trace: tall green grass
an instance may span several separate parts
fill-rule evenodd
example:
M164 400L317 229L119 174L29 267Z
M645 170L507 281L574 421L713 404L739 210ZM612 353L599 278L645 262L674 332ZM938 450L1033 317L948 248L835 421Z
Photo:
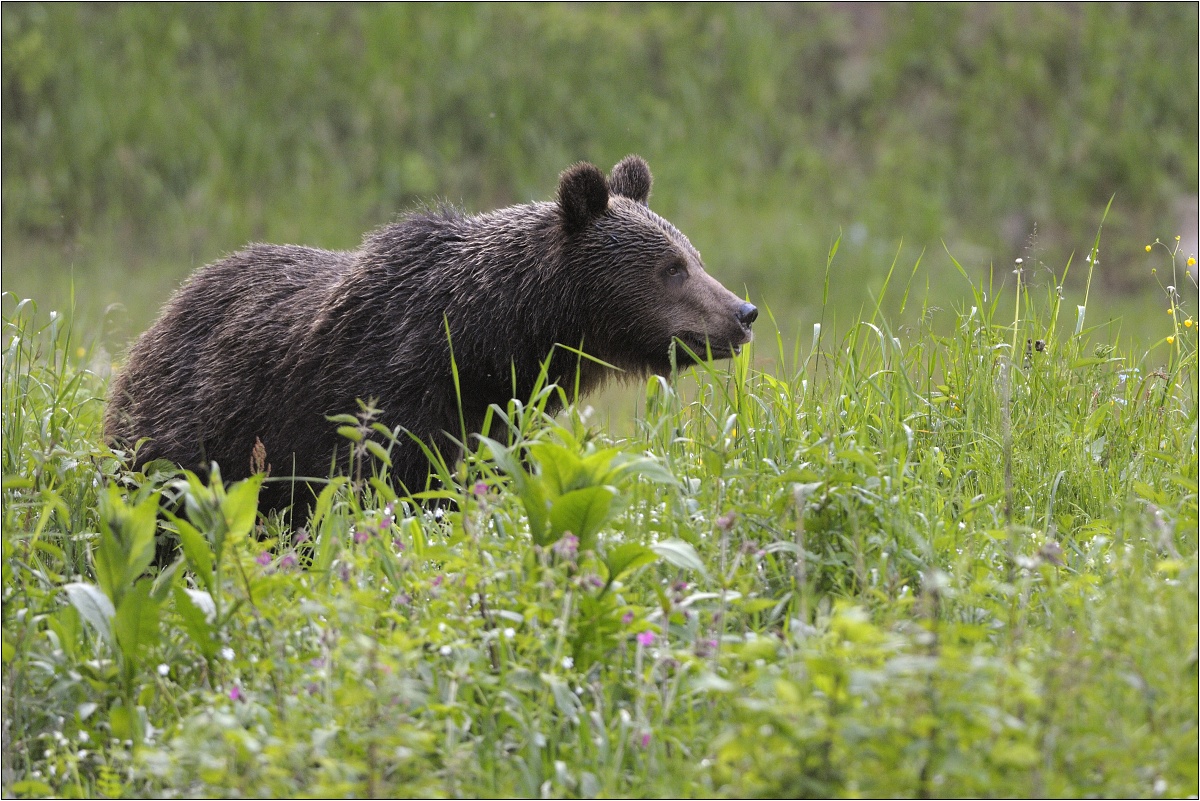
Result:
M548 420L536 399L495 410L489 434L462 464L441 467L452 505L430 509L395 495L384 480L387 441L364 453L364 471L326 486L309 526L296 531L253 515L258 478L226 488L172 475L130 476L98 441L102 385L64 327L31 328L31 308L4 298L4 792L15 795L920 796L1139 796L1197 793L1197 411L1195 311L1164 295L1163 340L1144 348L1089 326L1084 304L1014 274L968 289L955 309L938 309L919 301L920 269L891 271L877 294L921 310L917 326L897 328L878 310L837 326L832 313L791 343L765 329L742 357L644 385L634 432L620 440L590 425L577 407ZM149 571L147 542L169 530L183 543L178 563ZM187 519L153 516L161 492L185 504Z

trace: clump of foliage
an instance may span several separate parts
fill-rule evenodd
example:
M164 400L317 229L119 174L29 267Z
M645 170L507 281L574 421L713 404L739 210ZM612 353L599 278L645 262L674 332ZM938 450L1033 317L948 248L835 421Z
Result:
M473 796L1134 796L1197 793L1197 414L1195 309L1169 293L1171 332L1145 351L1112 341L1086 323L1087 304L1033 288L1020 267L1007 286L977 286L955 311L923 307L918 327L894 330L877 310L837 335L816 324L810 341L763 343L731 364L646 385L636 434L619 441L593 429L577 408L554 420L543 414L545 394L495 410L490 430L462 465L439 464L438 504L395 495L386 481L388 431L374 428L369 407L340 421L351 440L378 431L354 475L330 480L301 528L255 514L262 474L229 487L155 465L133 475L98 440L104 383L59 316L38 330L31 307L4 296L3 592L4 794L22 796L296 795ZM180 543L174 555L153 567L153 541L168 535Z

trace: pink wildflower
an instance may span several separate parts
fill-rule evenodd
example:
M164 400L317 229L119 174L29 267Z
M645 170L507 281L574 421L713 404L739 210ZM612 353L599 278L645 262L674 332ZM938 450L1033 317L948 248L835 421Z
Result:
M656 637L655 632L648 630L637 633L636 638L639 645L644 646L651 646L655 641Z
M573 559L578 552L579 540L576 536L568 532L558 541L551 547L555 554L566 559Z

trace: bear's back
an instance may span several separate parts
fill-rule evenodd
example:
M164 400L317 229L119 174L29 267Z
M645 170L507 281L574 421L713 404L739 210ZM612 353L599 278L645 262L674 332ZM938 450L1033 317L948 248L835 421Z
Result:
M261 425L260 415L269 415L271 388L294 361L296 344L303 339L303 331L334 286L353 268L355 254L296 246L252 245L196 271L175 294L159 318L130 351L127 364L112 386L105 424L107 438L131 443L144 436L152 439L139 454L138 464L159 457L194 467L227 456L214 446L214 433ZM191 416L180 419L179 408L195 409Z

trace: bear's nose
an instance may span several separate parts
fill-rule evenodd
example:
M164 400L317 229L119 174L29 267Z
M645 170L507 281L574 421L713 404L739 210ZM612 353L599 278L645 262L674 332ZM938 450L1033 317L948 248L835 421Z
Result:
M743 302L739 308L736 314L738 321L745 326L751 325L756 319L758 315L758 309L753 305L747 302Z

